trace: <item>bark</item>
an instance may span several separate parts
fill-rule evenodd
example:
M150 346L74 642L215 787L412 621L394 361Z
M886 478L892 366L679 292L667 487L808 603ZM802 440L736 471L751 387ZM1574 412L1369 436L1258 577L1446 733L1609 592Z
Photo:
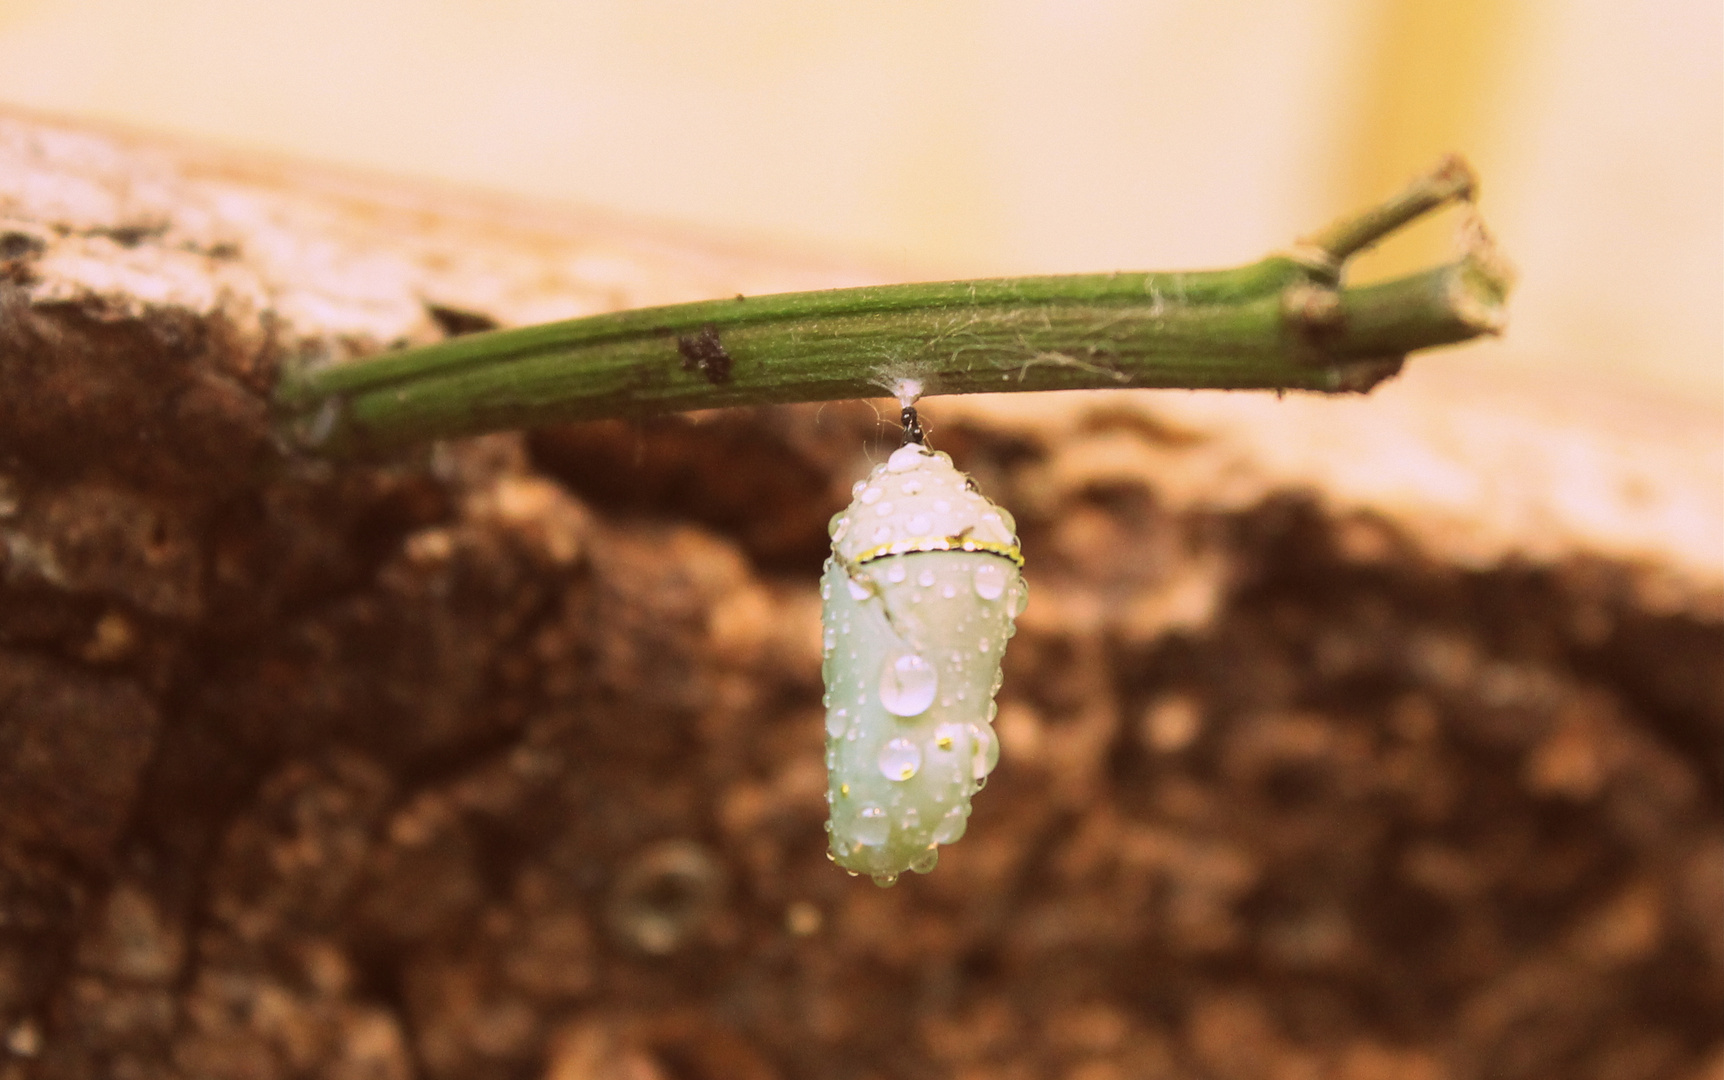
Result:
M1032 590L1001 693L1002 765L934 874L882 892L824 860L817 575L828 517L897 431L863 402L592 424L471 440L384 463L333 466L287 455L272 440L268 396L283 358L310 349L345 358L466 330L705 297L865 283L866 270L605 219L10 115L0 126L0 1077L684 1077L1702 1077L1724 1068L1715 1020L1724 1004L1724 623L1711 429L1565 387L1417 376L1357 402L1091 394L926 405L929 436L1018 518Z

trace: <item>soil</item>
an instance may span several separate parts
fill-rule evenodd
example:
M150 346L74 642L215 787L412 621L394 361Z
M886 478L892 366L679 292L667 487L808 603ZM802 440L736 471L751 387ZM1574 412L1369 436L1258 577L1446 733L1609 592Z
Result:
M1058 488L1044 467L1054 448L963 420L933 436L1018 516L1033 589L999 697L1004 762L936 872L883 891L824 859L817 573L826 519L893 435L866 405L583 426L478 440L390 466L289 466L267 482L165 453L142 459L46 431L8 440L5 586L0 595L0 996L12 1077L811 1077L1645 1078L1716 1076L1724 995L1724 704L1718 623L1643 609L1627 569L1597 560L1468 570L1430 560L1385 521L1329 515L1313 496L1284 492L1236 513L1171 513L1148 482Z

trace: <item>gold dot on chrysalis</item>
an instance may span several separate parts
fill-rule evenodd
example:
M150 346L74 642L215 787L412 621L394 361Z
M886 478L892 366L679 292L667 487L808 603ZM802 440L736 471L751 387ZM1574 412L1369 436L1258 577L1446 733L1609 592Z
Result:
M850 793L850 786L846 783L840 785L840 791L841 795L848 796Z

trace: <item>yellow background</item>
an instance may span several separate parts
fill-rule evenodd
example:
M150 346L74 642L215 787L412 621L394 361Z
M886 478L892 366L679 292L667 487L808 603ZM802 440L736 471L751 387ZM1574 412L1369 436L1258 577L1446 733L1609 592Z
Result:
M1724 407L1724 25L1717 0L1377 0L352 0L0 0L0 102L344 163L571 201L871 257L912 277L1219 265L1249 260L1338 213L1380 196L1449 148L1464 151L1484 176L1484 211L1522 275L1510 336L1442 362L1559 370ZM1386 273L1430 257L1449 240L1439 226L1374 257L1366 272Z

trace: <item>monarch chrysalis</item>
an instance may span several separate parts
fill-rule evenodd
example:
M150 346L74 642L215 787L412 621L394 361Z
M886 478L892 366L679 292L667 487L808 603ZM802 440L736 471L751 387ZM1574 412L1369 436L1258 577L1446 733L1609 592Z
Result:
M956 841L965 831L972 796L998 760L998 742L992 728L1002 653L1027 597L1012 517L980 494L946 454L931 451L917 440L898 449L854 488L854 500L831 521L832 550L822 580L830 854L836 864L890 886L905 869L926 873L936 864L939 844Z

